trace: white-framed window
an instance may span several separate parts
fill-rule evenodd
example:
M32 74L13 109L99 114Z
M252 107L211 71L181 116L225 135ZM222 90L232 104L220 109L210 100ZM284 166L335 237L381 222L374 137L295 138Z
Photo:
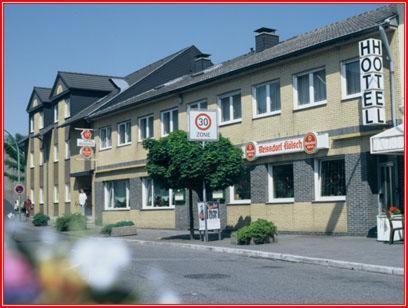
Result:
M71 115L71 109L70 100L68 97L66 100L65 98L64 105L64 117L65 119L70 117Z
M280 86L280 80L275 80L260 84L252 87L253 109L253 116L254 118L272 115L279 114L281 111Z
M269 199L268 197L270 203L281 203L294 202L294 185L293 164L288 164L268 165L268 191Z
M120 146L131 144L131 124L130 120L128 121L122 122L118 124L117 134L118 136L117 145Z
M112 140L111 138L112 134L112 130L111 126L107 126L100 129L100 150L108 149L112 147Z
M325 159L314 159L314 164L315 195L315 201L344 201L346 198L345 168L345 158L327 158Z
M44 162L44 150L42 149L40 149L39 154L39 165L42 166Z
M53 108L54 119L54 123L57 123L58 121L58 103L56 103Z
M71 184L67 183L65 185L65 202L70 202L71 200L70 185Z
M34 115L30 116L29 123L30 121L30 133L33 133L34 131L34 120L33 116Z
M65 141L65 154L64 158L67 160L68 159L70 159L70 151L69 142L67 141Z
M170 133L174 131L178 130L178 108L172 108L174 109L166 110L161 112L161 134L162 136L166 136Z
M44 194L43 189L41 186L39 189L39 203L42 204L44 203Z
M156 208L154 209L167 208L173 208L174 206L173 193L172 188L168 190L160 186L151 179L149 178L143 178L142 181L143 184L142 189L142 200L143 208L149 209Z
M104 182L104 202L105 210L125 209L129 209L129 180L117 180L111 181Z
M40 112L39 115L39 129L43 129L44 127L44 112Z
M54 151L54 162L57 162L59 159L58 154L59 156L58 149L58 145L56 144L54 144L54 149L53 147Z
M35 203L34 196L34 190L32 189L30 189L30 198L33 205Z
M58 185L54 185L54 203L58 203L59 202L59 198Z
M294 110L295 110L321 105L326 103L326 73L324 68L320 68L318 69L312 70L305 73L301 73L294 76Z
M240 91L235 91L219 96L218 99L218 105L220 117L220 125L222 125L240 122L242 117L241 104L241 95Z
M347 60L341 62L341 83L342 99L347 99L356 98L361 96L360 75L360 67L359 58Z
M34 153L32 152L30 152L30 168L34 168Z
M154 135L154 116L152 115L148 115L150 116L146 116L139 118L139 141L143 141L145 139L152 138Z
M235 184L235 185L230 187L229 190L230 198L229 203L234 204L247 204L251 203L251 170L252 168L247 167L244 173L240 179L239 183Z
M208 107L208 105L207 100L203 100L196 101L189 104L188 105L188 111L191 110L203 109L207 109Z

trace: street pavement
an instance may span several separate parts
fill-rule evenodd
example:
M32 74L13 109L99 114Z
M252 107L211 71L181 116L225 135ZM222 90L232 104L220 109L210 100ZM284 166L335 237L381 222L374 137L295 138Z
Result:
M286 262L258 259L205 251L198 251L182 248L148 245L141 245L137 243L128 242L133 252L132 267L122 274L123 282L132 285L137 289L143 290L141 299L143 303L156 303L163 294L175 302L186 304L194 303L243 304L255 303L264 304L393 304L401 304L403 300L403 277L397 276L353 271Z

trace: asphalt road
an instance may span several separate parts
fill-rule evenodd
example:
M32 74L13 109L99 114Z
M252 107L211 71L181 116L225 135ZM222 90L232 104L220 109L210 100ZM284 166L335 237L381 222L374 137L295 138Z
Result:
M244 304L251 303L274 304L331 304L351 303L370 304L378 303L385 304L401 304L403 300L403 278L399 276L352 271L318 266L243 257L233 255L162 246L143 245L135 243L130 243L133 252L132 267L122 274L123 282L133 286L142 295L141 299L143 303L176 302L185 304L194 303L237 303Z

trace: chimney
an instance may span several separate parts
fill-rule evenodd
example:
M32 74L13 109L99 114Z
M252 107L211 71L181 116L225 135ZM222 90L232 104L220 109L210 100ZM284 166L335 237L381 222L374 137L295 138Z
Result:
M195 56L194 67L193 71L196 73L204 70L209 67L213 65L213 64L210 59L210 54L206 54L202 53Z
M275 34L276 30L269 28L263 27L253 31L256 33L255 38L255 50L256 52L260 52L276 45L279 43L279 36Z

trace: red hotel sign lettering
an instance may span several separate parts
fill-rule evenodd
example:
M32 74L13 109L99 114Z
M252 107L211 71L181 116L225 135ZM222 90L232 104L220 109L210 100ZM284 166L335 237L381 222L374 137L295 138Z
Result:
M255 159L258 157L303 152L303 151L309 154L313 154L320 149L329 148L329 141L328 134L317 135L314 133L307 133L306 136L288 139L282 139L275 141L259 143L252 142L248 143L245 147L245 155L246 159L250 161Z

